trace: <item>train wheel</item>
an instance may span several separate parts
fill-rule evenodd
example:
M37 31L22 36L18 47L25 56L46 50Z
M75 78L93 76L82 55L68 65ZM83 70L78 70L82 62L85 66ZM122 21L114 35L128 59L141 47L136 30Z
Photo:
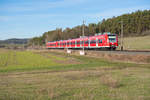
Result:
M115 51L116 49L116 47L111 47L111 51Z

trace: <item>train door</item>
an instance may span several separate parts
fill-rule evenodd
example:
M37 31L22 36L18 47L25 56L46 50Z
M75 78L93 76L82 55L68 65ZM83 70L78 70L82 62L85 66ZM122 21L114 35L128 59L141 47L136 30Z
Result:
M80 46L80 40L78 40L76 41L77 47L78 49Z
M76 44L76 39L75 42L75 49L77 47Z
M90 46L95 48L96 46L96 39L92 38L90 41Z

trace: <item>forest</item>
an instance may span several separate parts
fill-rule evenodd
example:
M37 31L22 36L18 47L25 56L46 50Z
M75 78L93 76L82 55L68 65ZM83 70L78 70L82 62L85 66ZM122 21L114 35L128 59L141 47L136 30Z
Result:
M130 36L134 36L149 35L150 33L150 32L146 32L150 30L150 10L142 10L144 11L139 10L138 11L126 14L123 14L123 15L106 19L104 19L101 21L97 23L91 23L87 25L84 25L85 36L91 36L97 33L99 33L108 32L118 34L120 37L121 29L121 23L123 26L123 32L124 36L128 37ZM51 41L64 40L74 38L80 38L78 37L82 36L82 31L83 25L78 25L78 26L71 28L67 27L66 29L62 30L62 28L56 28L55 30L51 30L47 32L44 32L42 36L38 37L33 37L35 38L30 39L29 45L45 45L45 42Z

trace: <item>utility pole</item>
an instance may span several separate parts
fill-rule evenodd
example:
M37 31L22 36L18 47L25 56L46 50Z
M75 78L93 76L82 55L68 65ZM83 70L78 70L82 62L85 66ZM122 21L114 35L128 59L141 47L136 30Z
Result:
M45 45L48 41L48 33L46 33L45 36Z
M82 40L82 46L83 44L82 49L80 52L80 55L85 55L84 46L84 37L85 33L84 35L85 31L85 21L83 19L82 31L82 38L81 36Z
M48 33L46 33L45 36L45 46L47 44L48 40Z
M83 42L83 54L84 52L84 34L85 28L84 30L85 26L84 24L85 22L83 19L83 26L82 30Z
M121 22L121 51L123 51L123 19Z

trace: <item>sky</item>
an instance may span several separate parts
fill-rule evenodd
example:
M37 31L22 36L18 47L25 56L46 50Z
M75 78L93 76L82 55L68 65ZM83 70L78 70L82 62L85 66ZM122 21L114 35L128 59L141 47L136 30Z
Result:
M104 18L106 19L114 16L118 16L124 14L134 12L138 10L150 10L150 0L0 0L0 40L2 40L12 38L31 38L36 36L40 36L45 32L59 28L65 29L67 27L71 28L82 24L83 20L85 20L86 24L93 23L97 23L103 19Z

